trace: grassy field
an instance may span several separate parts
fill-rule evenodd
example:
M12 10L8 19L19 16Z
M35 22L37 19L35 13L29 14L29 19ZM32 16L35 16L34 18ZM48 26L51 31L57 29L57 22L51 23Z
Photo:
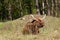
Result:
M27 18L25 19L27 20L22 20L22 18L17 19L12 21L4 22L0 22L0 40L60 40L60 18L49 16L46 17L45 22L45 26L42 28L40 28L40 33L36 35L28 34L30 35L23 35L22 33L22 29L24 25L25 25L28 20L29 19L31 18L27 15L23 17Z

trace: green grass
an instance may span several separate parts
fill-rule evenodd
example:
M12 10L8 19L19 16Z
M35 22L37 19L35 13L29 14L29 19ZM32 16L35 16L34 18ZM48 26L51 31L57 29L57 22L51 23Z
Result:
M4 27L3 26L3 22L0 22L0 28Z
M31 35L33 34L27 35L23 35L22 33L22 29L24 25L25 25L28 20L29 19L31 18L27 15L23 17L27 18L25 19L27 20L21 20L21 18L17 19L16 20L3 23L0 23L0 40L60 40L60 18L49 16L46 17L45 22L45 26L42 28L40 28L40 33L36 35Z

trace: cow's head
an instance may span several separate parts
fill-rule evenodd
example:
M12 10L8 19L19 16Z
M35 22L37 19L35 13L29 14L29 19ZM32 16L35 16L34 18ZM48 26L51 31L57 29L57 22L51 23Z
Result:
M39 17L36 16L35 18L32 14L31 16L32 16L34 20L32 21L34 25L35 25L39 28L43 27L44 25L44 20L46 16L46 13L43 18Z

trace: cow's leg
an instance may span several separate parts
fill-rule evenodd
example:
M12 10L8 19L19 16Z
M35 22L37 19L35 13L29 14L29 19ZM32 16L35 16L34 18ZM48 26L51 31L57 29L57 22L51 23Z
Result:
M30 31L29 27L25 26L27 27L23 28L23 34L29 34L29 29Z
M39 29L38 32L39 34Z
M32 34L38 34L39 32L39 28L36 26L34 26L32 32Z

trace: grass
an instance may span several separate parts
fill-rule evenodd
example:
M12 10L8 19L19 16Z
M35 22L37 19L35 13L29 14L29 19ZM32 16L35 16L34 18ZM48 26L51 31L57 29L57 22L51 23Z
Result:
M60 40L60 18L53 17L51 16L47 16L45 20L45 26L42 28L40 28L40 33L36 35L31 35L33 34L28 35L24 35L22 34L22 30L23 26L27 23L28 19L29 19L31 18L27 15L23 17L27 18L25 19L27 20L21 20L21 18L17 19L16 20L3 23L0 23L0 40Z
M0 22L0 27L4 25L2 24L4 23Z

